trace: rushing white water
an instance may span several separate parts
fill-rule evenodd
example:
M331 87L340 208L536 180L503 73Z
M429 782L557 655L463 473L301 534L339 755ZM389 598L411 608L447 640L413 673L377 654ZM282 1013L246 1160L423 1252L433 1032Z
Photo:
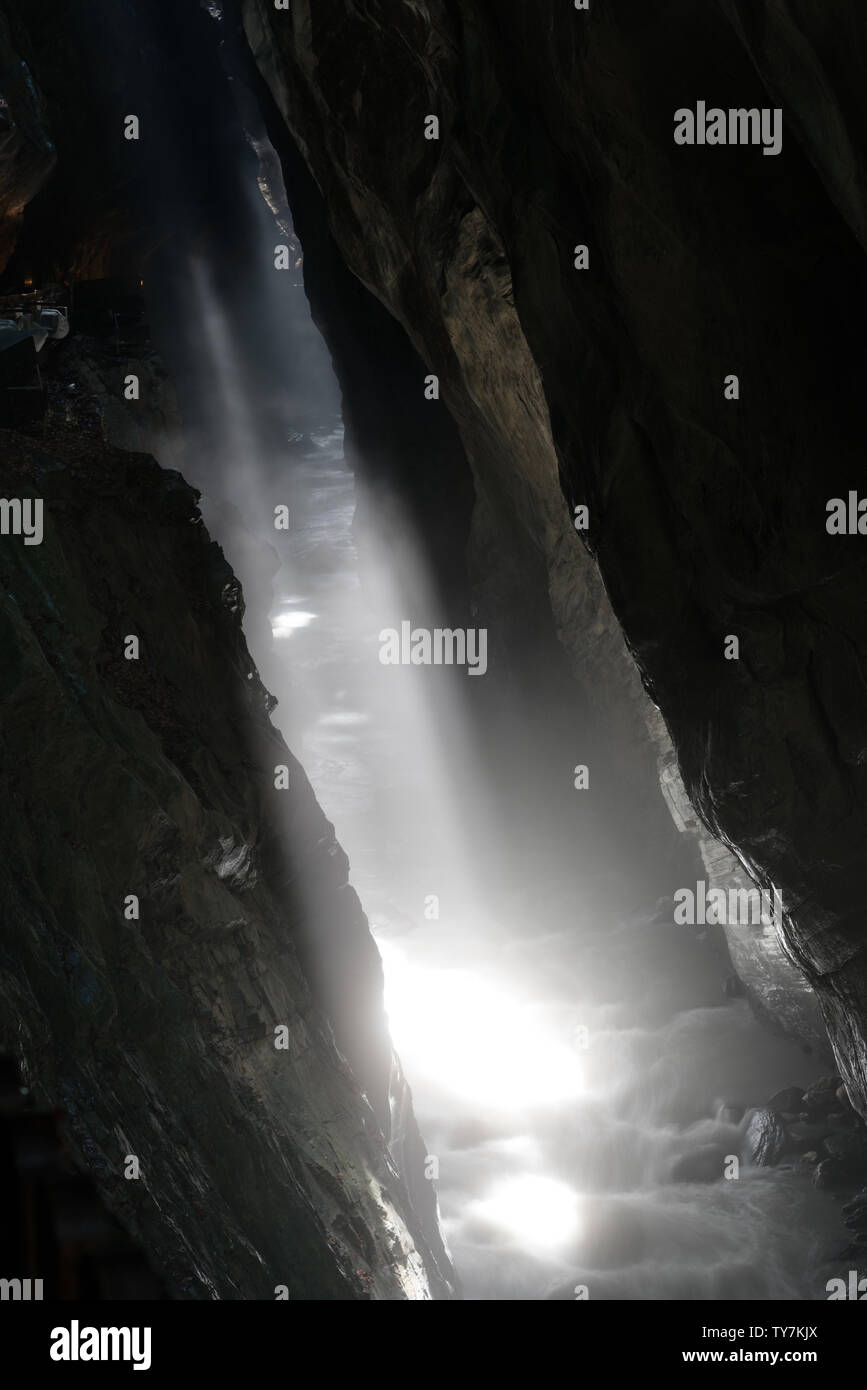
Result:
M475 881L461 812L473 763L450 716L432 718L436 673L380 666L376 604L388 588L390 547L382 539L365 550L381 557L381 572L362 585L352 530L354 481L341 460L341 431L334 423L314 433L294 464L294 522L274 580L273 653L259 658L280 703L275 717L303 763L343 845L383 954L391 1028L414 1091L417 1115L439 1168L439 1196L447 1236L469 1298L569 1297L583 1284L592 1298L763 1299L824 1297L820 1261L845 1243L834 1204L796 1170L741 1169L738 1179L693 1184L670 1180L675 1160L713 1144L721 1156L739 1153L739 1126L717 1117L724 1103L756 1104L784 1085L805 1084L823 1069L758 1025L742 1001L670 1013L655 1006L653 974L618 995L612 980L629 980L638 935L651 929L647 923L581 925L581 916L554 931L541 921L499 922L490 914L484 885ZM425 916L432 892L440 896L439 917Z
M204 517L245 586L248 640L266 685L280 700L273 717L301 762L350 859L352 877L382 950L391 1031L413 1088L416 1112L436 1166L443 1222L468 1298L570 1298L584 1285L592 1299L824 1298L825 1259L846 1244L836 1205L796 1169L753 1170L703 1183L672 1181L673 1164L698 1150L713 1151L715 1170L740 1149L741 1127L723 1118L723 1105L757 1105L782 1086L807 1083L824 1068L758 1026L743 1002L708 1002L691 984L687 944L652 921L605 920L581 888L594 874L591 851L575 843L574 862L560 865L545 844L547 811L534 784L508 834L501 828L485 767L461 709L460 672L381 665L379 631L432 612L419 545L390 502L369 498L354 529L355 483L344 461L335 383L300 285L277 297L269 249L276 233L272 216L254 189L263 241L258 352L286 367L285 444L263 443L262 418L274 419L275 399L255 395L256 372L204 266L190 275L201 422L187 437L187 474L203 490ZM539 737L517 711L502 727L503 758ZM274 507L289 506L289 530L274 530ZM543 728L548 716L544 681L534 719ZM270 633L260 619L268 603Z

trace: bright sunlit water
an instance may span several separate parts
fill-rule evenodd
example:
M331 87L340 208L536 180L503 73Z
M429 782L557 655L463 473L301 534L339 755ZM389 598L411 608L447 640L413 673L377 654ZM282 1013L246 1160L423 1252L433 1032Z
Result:
M457 710L431 712L437 695L422 673L381 667L370 597L388 588L388 544L370 547L383 558L383 573L363 586L352 534L353 482L340 460L340 432L327 429L296 464L296 526L275 582L274 653L263 665L281 703L274 715L303 763L345 849L384 959L387 1011L431 1154L437 1156L443 1224L468 1298L567 1298L582 1284L597 1298L811 1298L823 1296L819 1261L845 1244L834 1202L794 1170L743 1170L737 1182L673 1183L670 1170L678 1159L708 1145L737 1154L740 1128L717 1117L724 1103L758 1104L783 1085L808 1082L824 1068L759 1026L742 1000L663 1016L653 1007L653 978L617 996L611 977L631 981L636 940L647 924L586 923L577 905L572 922L497 921L467 852L465 802L473 761L451 724ZM424 904L443 886L437 919L427 920Z
M553 895L547 874L527 869L514 904L489 875L492 862L506 880L518 846L501 838L485 806L490 791L452 679L432 668L382 667L378 631L403 619L422 622L430 597L416 539L388 504L368 501L356 526L356 485L345 463L336 387L301 289L269 317L275 292L268 254L263 256L260 341L272 362L285 362L288 421L283 442L264 444L257 428L263 403L241 387L244 349L204 267L192 267L190 295L203 424L186 439L188 476L202 490L205 519L245 586L247 638L266 685L280 700L273 717L303 765L350 861L351 873L384 958L387 1011L431 1157L435 1157L444 1229L468 1298L569 1298L583 1284L594 1298L824 1298L822 1260L846 1244L836 1205L796 1170L742 1170L737 1181L674 1182L673 1165L699 1148L737 1153L740 1127L722 1117L723 1105L758 1105L782 1085L805 1084L826 1068L758 1026L743 1001L696 1006L685 987L676 1008L662 1006L681 965L651 921L623 922L589 907L581 886L595 868L578 842ZM525 828L544 837L544 808L527 798ZM273 244L274 228L254 186L263 221L263 247ZM274 531L274 508L289 506L290 530ZM511 747L536 733L516 720ZM540 683L537 723L546 723L545 686Z

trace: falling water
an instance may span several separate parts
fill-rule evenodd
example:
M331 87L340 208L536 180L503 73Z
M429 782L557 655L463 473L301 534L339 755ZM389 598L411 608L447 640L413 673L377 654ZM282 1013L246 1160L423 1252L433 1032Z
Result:
M417 540L389 497L367 496L363 523L355 523L356 483L343 458L339 397L327 354L313 329L299 274L275 272L271 248L285 234L284 200L268 187L265 200L249 189L261 230L263 256L253 294L257 325L256 362L204 259L190 263L192 311L176 329L196 333L188 345L198 367L185 388L187 474L202 491L205 517L246 588L248 641L266 684L280 700L274 718L302 763L344 847L383 956L391 1030L414 1090L416 1111L436 1168L443 1224L468 1298L571 1298L585 1285L591 1298L748 1299L824 1297L825 1262L844 1242L836 1205L795 1168L741 1169L737 1180L674 1181L675 1163L701 1149L722 1159L741 1149L744 1107L760 1104L780 1086L805 1085L825 1068L756 1024L745 1003L712 996L683 958L698 947L652 917L620 921L582 893L582 870L593 871L579 844L555 886L532 850L547 834L546 811L528 794L525 844L500 827L495 793L462 709L466 671L382 665L378 633L407 619L419 624L436 611ZM504 698L501 756L538 736ZM265 357L283 377L282 393L256 367ZM289 530L274 529L278 506L288 507ZM545 687L539 683L537 722L546 724Z
M511 921L493 916L465 855L449 859L469 766L439 738L421 691L396 688L410 672L377 664L376 630L358 573L352 530L353 480L340 459L340 431L322 429L297 467L302 504L280 574L272 624L289 707L285 727L345 848L382 953L392 1033L410 1078L420 1124L439 1167L439 1196L445 1229L468 1298L572 1297L575 1286L587 1285L593 1298L747 1299L823 1297L822 1260L845 1243L834 1203L794 1169L743 1169L737 1181L673 1182L676 1161L701 1149L738 1154L744 1125L726 1117L726 1105L755 1105L794 1080L806 1086L823 1068L758 1025L743 1000L671 1012L658 1004L669 983L644 977L636 989L637 937L654 929L651 923ZM429 893L448 881L436 918L424 916ZM434 748L441 757L438 780L427 780Z

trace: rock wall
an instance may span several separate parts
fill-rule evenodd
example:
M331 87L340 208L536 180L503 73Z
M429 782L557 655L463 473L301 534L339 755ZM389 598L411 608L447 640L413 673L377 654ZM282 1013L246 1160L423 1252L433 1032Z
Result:
M453 1283L406 1085L392 1057L382 1005L382 968L342 854L304 775L267 718L271 707L243 640L241 587L202 525L191 488L150 461L55 426L40 439L0 432L0 486L4 497L42 497L45 538L29 547L20 535L3 538L0 722L4 816L0 916L0 1041L23 1059L30 1086L65 1110L79 1155L111 1206L148 1252L175 1297L271 1298L282 1284L292 1299L399 1299L449 1296ZM407 1168L418 1205L413 1206L388 1147ZM288 769L289 789L277 789L275 769ZM125 659L131 635L140 641L139 658Z
M277 12L263 0L243 0L249 45L328 206L330 228L349 267L402 324L420 357L437 376L496 528L520 527L546 566L552 611L584 687L607 705L626 757L639 767L656 739L665 777L679 776L701 822L704 857L719 872L714 839L733 852L746 880L780 888L787 916L777 960L759 991L767 1004L778 985L808 1030L811 1000L798 975L816 990L850 1094L867 1110L867 977L859 866L865 828L864 563L859 539L826 534L826 500L845 495L861 471L863 345L855 329L864 308L862 18L848 3L829 17L801 4L636 7L621 0L589 7L433 0L401 6L328 0ZM782 108L783 151L768 158L756 147L687 148L673 143L673 112L700 100L728 107ZM571 525L573 508L584 504L591 516L584 547ZM732 939L733 954L762 964L768 953ZM739 638L740 660L723 656L727 636ZM654 725L645 692L662 713L667 734ZM738 399L726 399L725 378L739 377ZM439 118L438 140L424 138L430 115ZM577 247L587 247L588 269L576 268Z
M4 683L0 716L11 818L4 857L0 1037L23 1062L33 1091L69 1116L70 1142L112 1209L148 1251L174 1297L269 1298L284 1284L291 1298L451 1297L455 1287L407 1083L391 1050L382 1003L382 970L345 860L303 774L268 721L270 706L243 641L241 588L202 525L191 488L139 452L157 451L163 465L183 462L178 446L184 381L171 381L141 321L120 353L112 338L82 335L73 307L71 336L42 356L49 415L27 435L0 431L0 486L5 497L43 496L47 534L39 547L4 535ZM226 89L215 26L199 5L159 6L136 0L60 15L52 3L2 0L0 36L6 63L0 94L0 245L9 289L111 275L163 277L169 317L189 310L187 275L191 249L213 256L230 276L236 309L246 296L238 264L256 253L254 220L237 195L244 160L253 160ZM135 147L122 139L125 113L138 113L144 138ZM121 390L127 370L139 375L142 400L128 405ZM143 642L139 663L124 660L121 641L132 633ZM125 1155L140 1158L142 1178L124 1179ZM288 791L273 788L277 764L291 768ZM139 897L140 918L123 918L128 895Z
M455 328L468 349L486 347L485 377L506 416L480 441L457 429L447 404L425 396L427 366L409 322L390 314L395 305L354 273L326 198L304 159L303 142L285 122L287 107L276 49L266 23L259 31L248 9L244 13L261 76L238 67L266 114L269 137L280 156L296 228L304 248L304 282L314 316L328 344L343 393L347 456L357 472L360 513L367 506L368 489L391 488L417 526L415 541L446 600L449 625L464 621L464 610L488 630L489 658L514 693L522 688L532 718L532 691L544 680L550 716L559 700L573 707L563 726L564 759L586 747L594 748L594 825L582 824L581 835L620 835L621 843L599 880L605 883L600 911L628 912L647 906L648 896L701 871L701 859L689 840L680 843L660 791L657 744L670 751L670 741L645 693L593 562L575 568L574 533L562 502L539 381L532 382L534 419L526 422L523 384L500 360L497 337L516 350L521 347L508 269L501 252L492 253L475 288L472 307L455 302ZM226 32L240 7L231 2L223 6ZM533 370L524 346L519 368ZM489 712L483 708L479 731L482 737ZM474 462L481 447L485 471ZM474 694L484 703L481 682Z

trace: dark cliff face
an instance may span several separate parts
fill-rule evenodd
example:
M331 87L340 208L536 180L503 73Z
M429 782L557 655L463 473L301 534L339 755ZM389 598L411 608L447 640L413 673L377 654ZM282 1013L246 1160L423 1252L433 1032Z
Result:
M219 68L211 19L197 2L171 6L135 0L59 8L52 0L4 0L1 11L15 49L0 81L20 141L32 163L39 145L49 142L55 166L52 178L30 187L21 199L23 230L9 269L37 280L138 274L161 259L177 261L190 229L185 209L194 204L199 215L195 234L202 249L212 240L233 245L238 266L250 255L249 222L239 198L227 196L235 166L248 152L230 102L211 80ZM24 62L33 88L31 97L9 82ZM139 120L139 139L126 139L126 118L132 114Z
M864 540L825 534L826 501L857 485L862 469L864 344L855 329L865 310L862 23L848 4L831 19L806 6L686 5L527 6L516 3L306 4L278 13L264 0L243 0L243 16L252 51L328 205L330 226L347 264L403 325L429 370L437 373L495 530L519 527L545 562L554 619L584 686L607 702L624 741L646 747L647 711L606 613L609 599L643 683L663 714L687 791L702 819L760 881L782 889L787 950L818 994L844 1076L862 1111L867 1110L867 972L859 871L865 826ZM673 112L698 100L727 107L782 107L783 151L766 157L759 148L683 148L673 141ZM586 549L569 522L578 503L591 510ZM740 660L723 657L728 635L740 638ZM439 117L439 140L424 139L428 115ZM574 268L577 246L589 249L589 269ZM739 399L724 396L729 374L739 377Z
M0 70L4 74L2 79L4 104L0 109L0 266L4 265L14 247L24 209L48 177L55 165L55 148L46 128L44 102L22 50L26 47L25 38L7 12L0 14Z
M163 463L173 461L180 415L164 365L145 339L125 351L142 384L142 402L131 414L119 395L123 369L112 344L85 335L76 307L72 336L42 363L52 402L46 424L23 434L0 431L1 495L44 498L44 543L2 537L4 587L2 728L7 819L3 860L0 1040L21 1058L36 1094L63 1109L78 1157L176 1297L271 1298L284 1285L290 1298L392 1299L452 1296L454 1282L407 1084L391 1049L382 1002L382 968L345 859L301 769L269 722L271 706L243 641L241 587L201 523L193 490L145 456L109 447L156 448ZM254 221L238 194L239 168L253 160L225 84L213 22L196 3L174 11L132 1L59 18L53 5L0 5L0 41L10 44L0 90L8 117L0 187L6 284L145 273L170 289L169 310L176 314L191 250L209 256L231 291L239 322L249 325L242 265L256 254ZM121 137L124 114L137 112L146 138L133 151ZM126 1155L139 1158L141 1178L124 1178ZM127 635L141 641L138 661L123 656ZM279 767L288 768L289 788L274 787ZM139 916L123 914L131 894Z
M333 191L304 161L305 140L288 125L276 40L248 20L250 43L244 37L240 4L223 4L223 30L239 75L259 104L284 175L296 229L304 249L304 283L314 317L330 349L343 396L347 456L356 470L358 515L385 508L393 496L416 526L414 540L442 600L442 615L450 625L469 620L487 627L490 659L533 726L539 722L539 690L544 687L548 721L558 707L560 748L594 749L594 798L586 813L551 793L563 780L562 759L539 774L539 793L548 809L548 832L559 866L571 859L577 838L598 865L599 913L629 912L701 873L701 858L692 839L678 835L660 789L660 758L672 756L665 731L646 697L592 561L576 567L573 531L558 487L554 452L536 414L542 398L538 383L521 381L496 345L516 346L514 304L505 259L498 255L473 300L459 307L464 340L486 351L484 378L504 413L475 437L456 427L453 400L431 399L428 370L415 326L425 315L403 317L375 280L360 279L358 263L346 255L339 219L333 219ZM494 717L484 682L478 682L466 704L479 745L484 745ZM500 789L500 803L527 800L526 774ZM502 749L495 749L487 771L494 778ZM598 889L583 882L582 892L587 898Z
M381 967L342 854L301 769L269 722L269 702L242 638L240 586L199 518L192 489L148 459L49 429L41 441L2 432L2 495L43 498L46 535L38 547L8 536L3 543L2 714L4 823L0 1013L3 1041L23 1055L30 1083L62 1106L85 1164L117 1213L142 1242L177 1297L268 1298L283 1284L290 1298L411 1298L448 1295L450 1271L439 1237L430 1183L414 1210L387 1146L392 1141L417 1190L422 1188L423 1151L399 1069L394 1070L381 1001ZM288 768L289 789L275 787L275 769ZM137 661L124 657L131 635L141 644ZM141 1177L126 1177L131 1154L139 1160Z

